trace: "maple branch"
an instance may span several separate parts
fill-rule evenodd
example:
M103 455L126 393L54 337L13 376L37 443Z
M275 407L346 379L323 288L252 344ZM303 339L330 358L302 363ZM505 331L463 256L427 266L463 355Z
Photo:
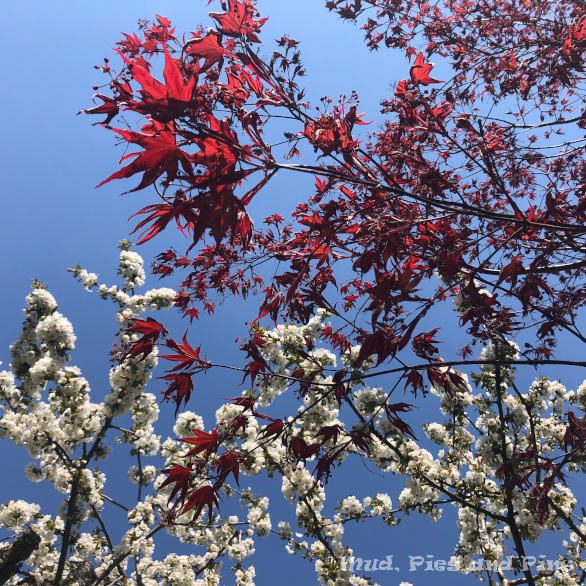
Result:
M561 124L568 124L580 121L582 117L578 116L570 119L558 119L546 122L531 124L520 124L514 123L510 121L497 118L491 116L490 119L505 124L509 125L510 128L523 128L528 130L532 130L544 127L556 125Z
M395 374L411 370L425 370L435 368L442 368L458 366L487 365L528 366L541 366L560 365L586 368L586 361L581 361L558 359L528 359L520 360L504 359L496 360L464 359L462 360L440 361L414 364L412 365L406 364L402 366L369 373L346 377L338 383L331 383L319 381L311 381L312 386L330 387L334 388L340 384L346 384L370 378L388 374ZM304 379L270 372L272 373L257 373L258 377L268 378L272 377L297 383L302 382ZM255 370L216 363L207 362L210 367L232 370L248 374L255 373ZM334 369L324 368L323 371L338 372Z
M586 138L581 138L583 139L578 139L570 140L566 142L552 145L536 146L532 146L530 150L540 150L559 149L562 147L566 147L569 145L577 143L586 143ZM557 157L559 155L555 154L551 156ZM581 150L580 148L577 150Z
M542 315L546 319L552 321L561 328L565 330L579 339L586 344L586 337L577 330L573 328L564 320L554 315L548 314L541 306L537 305L530 301L526 303L531 309L536 311ZM479 281L490 286L494 286L494 283L485 279L479 274L477 277ZM500 285L494 288L509 294L515 294ZM548 360L545 360L542 364L547 364ZM573 364L577 366L579 364Z
M380 189L394 195L405 197L455 214L504 221L527 227L574 233L586 233L586 226L582 226L563 223L537 222L531 221L511 215L482 209L463 202L444 202L411 193L399 188L358 178L351 178L340 172L310 165L302 165L275 163L276 167L305 173L337 178L352 183L362 185L366 187Z
M555 274L560 272L583 267L586 266L586 257L584 260L571 263L545 266L546 267L537 267L532 269L523 267L519 270L520 274L528 273L545 274ZM471 271L495 276L500 276L501 271L497 269L491 269L479 267L470 264L463 260L461 260L463 266Z

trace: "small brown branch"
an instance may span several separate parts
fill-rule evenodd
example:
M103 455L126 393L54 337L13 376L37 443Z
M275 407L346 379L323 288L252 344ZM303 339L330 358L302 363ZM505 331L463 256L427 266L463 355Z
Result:
M104 494L103 493L102 497L109 502L113 504L127 512L131 509L127 507L118 502Z
M525 559L525 553L523 539L516 521L516 515L512 499L512 491L510 488L510 477L505 475L504 486L505 502L507 510L506 521L510 529L516 552L520 559ZM501 443L501 456L503 464L509 464L510 460L507 455L506 430L507 430L502 399L503 390L502 388L501 368L499 364L496 368L495 379L495 394L500 423L499 432ZM535 586L535 582L530 570L523 568L522 571L529 586ZM495 341L495 356L498 356L500 347Z
M111 573L116 568L131 554L130 550L126 550L121 553L117 556L112 561L100 575L92 582L91 586L97 586L98 584L102 584ZM165 525L160 524L148 533L143 539L149 539L161 530Z
M74 475L67 508L65 526L62 537L60 555L54 581L54 586L60 586L64 571L68 553L71 534L74 524L73 518L74 518L76 508L79 489L79 479L80 473L78 472Z
M586 266L586 259L570 263L546 266L533 269L524 268L518 273L523 274L527 273L544 274L553 274ZM462 265L469 270L472 271L493 276L499 276L501 271L497 269L491 269L473 266L462 260L461 261Z
M316 381L312 381L312 386L331 387L335 387L342 383L345 384L387 374L394 374L408 371L409 370L424 370L430 368L441 368L457 366L490 365L531 366L539 366L560 365L586 368L586 361L579 361L551 359L551 360L544 359L506 360L479 360L457 360L441 362L435 362L421 363L413 365L407 365L366 374L353 375L337 383L331 383ZM210 367L227 369L247 373L252 372L250 369L215 363L209 363ZM301 379L285 375L270 373L272 374L260 374L257 376L269 378L272 377L293 381L291 382L303 382Z

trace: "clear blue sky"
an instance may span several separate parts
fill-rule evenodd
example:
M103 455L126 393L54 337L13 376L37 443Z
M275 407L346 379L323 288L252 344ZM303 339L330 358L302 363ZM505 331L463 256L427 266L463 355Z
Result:
M114 283L118 240L129 237L128 216L155 200L148 191L120 196L131 185L114 181L97 190L93 187L117 169L122 148L115 148L113 133L91 125L98 117L74 116L79 109L91 107L92 84L102 83L102 75L92 68L106 57L116 58L111 49L121 38L121 31L133 32L139 18L153 18L156 13L169 17L179 31L193 30L201 21L210 27L207 10L220 11L218 2L207 8L204 0L103 0L99 3L73 2L12 2L3 4L2 113L2 148L3 206L0 222L3 284L0 311L0 359L5 369L9 361L8 346L18 336L24 303L32 277L46 281L64 313L73 323L78 339L72 363L80 367L96 393L106 392L108 355L116 328L112 306L85 292L65 270L79 263L86 269L100 274L100 282ZM308 97L315 105L320 97L358 91L367 120L377 118L379 100L388 95L388 85L407 76L409 67L402 57L388 52L370 53L364 48L359 29L339 21L316 0L261 0L258 4L261 14L271 16L263 31L266 53L272 52L272 39L286 33L300 42L307 73ZM428 574L406 572L409 554L447 559L457 540L452 520L449 529L413 515L396 528L387 529L381 522L361 525L346 532L357 556L382 558L391 553L403 571L394 575L377 573L373 578L383 584L396 584L407 579L417 586L429 583ZM233 339L246 333L241 305L227 303L212 319L193 325L192 339L229 363L242 360ZM313 569L303 560L280 554L283 542L258 540L256 556L248 560L257 567L257 584L272 585L276 576L284 585L315 581ZM269 192L258 198L252 211L259 218L309 195L312 180L286 178L273 181ZM359 499L380 490L398 496L403 479L383 479L360 465L352 471L338 474L339 496L354 492ZM207 374L187 408L209 417L225 397L235 396L239 377ZM25 484L21 463L8 460L25 454L2 446L0 460L5 471L9 465L13 482L0 484L0 503L24 496L19 484ZM139 250L149 264L155 254L180 241L170 231ZM278 521L280 482L276 482L269 492L274 505L273 522ZM175 333L181 335L186 325L168 313L167 322L175 325ZM160 431L170 434L172 409L163 407L168 428ZM453 584L468 583L469 579L449 574ZM156 380L150 389L157 394L161 389ZM328 498L329 515L336 496ZM126 477L126 463L119 470ZM31 492L30 500L41 500Z

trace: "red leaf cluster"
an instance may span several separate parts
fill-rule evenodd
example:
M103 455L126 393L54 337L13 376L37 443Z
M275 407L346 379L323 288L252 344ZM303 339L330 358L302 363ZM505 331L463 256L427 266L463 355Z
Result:
M416 394L430 383L455 398L465 385L460 375L442 365L444 308L456 306L460 319L460 357L470 357L475 344L500 343L521 332L528 341L521 351L523 360L537 365L552 358L560 329L582 341L576 314L586 303L584 231L586 220L586 167L583 144L568 137L586 128L581 82L586 66L586 8L575 3L512 2L425 4L396 0L392 8L376 0L330 0L326 6L346 19L360 20L369 48L396 48L411 62L408 79L399 80L382 103L383 120L366 137L359 134L358 94L334 101L326 96L315 110L305 101L300 79L305 75L297 41L281 36L268 58L256 48L264 22L252 0L227 0L223 12L210 14L217 31L199 28L181 43L166 17L142 25L140 35L127 33L118 45L119 73L106 61L101 68L112 96L102 89L93 99L101 103L80 112L106 117L102 124L133 149L120 160L123 166L99 184L137 176L133 193L151 186L159 199L138 211L138 243L148 242L174 226L190 241L184 254L170 249L159 255L153 271L162 277L182 272L183 278L174 304L191 319L215 309L219 297L261 295L249 338L240 345L246 354L245 377L253 389L246 398L232 400L243 410L224 431L198 432L186 457L208 467L210 485L191 485L190 464L165 471L184 512L217 507L217 490L232 474L236 482L245 458L236 451L220 452L223 442L247 429L249 416L270 422L258 435L262 442L283 441L290 458L298 463L315 457L317 480L327 481L343 448L367 455L375 429L368 420L347 434L336 426L324 426L313 440L294 434L286 422L255 411L254 384L273 375L260 323L266 318L305 324L319 310L328 311L334 322L322 331L321 342L344 353L361 344L346 370L334 371L327 395L342 409L353 401L352 384L371 366L389 365L390 374ZM161 378L169 382L163 398L176 402L176 412L191 398L194 376L210 367L198 347L166 338L167 330L150 318L126 329L141 338L121 350L118 357L145 359L158 342L173 352L162 357L174 364ZM529 490L541 520L547 518L552 481L564 479L561 469L549 459L526 456L527 462L504 463L501 472L509 488ZM314 192L300 198L289 219L280 209L261 224L253 222L251 201L265 194L273 176L294 171L315 176ZM316 360L309 343L296 351L300 362L288 365L299 396L305 398L328 367ZM585 441L584 423L570 412L563 442L568 455L580 451ZM399 415L411 407L404 402L384 405L385 416L399 434L415 438L412 428ZM433 77L431 59L450 63L451 79L444 83ZM122 112L136 127L109 126ZM162 76L154 73L160 57Z

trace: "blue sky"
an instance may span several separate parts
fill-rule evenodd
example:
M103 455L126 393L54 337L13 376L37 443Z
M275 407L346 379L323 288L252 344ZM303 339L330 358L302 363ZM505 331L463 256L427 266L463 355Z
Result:
M167 15L180 31L193 29L201 22L211 26L213 22L207 17L207 10L219 11L219 2L207 8L204 0L102 0L99 4L85 2L17 2L3 3L5 57L2 59L3 92L1 94L2 132L3 209L0 217L0 247L4 251L2 303L0 304L0 360L9 363L8 346L17 337L22 319L21 311L32 277L46 282L59 303L61 311L72 321L78 338L72 364L79 365L95 392L107 392L108 352L116 329L113 306L83 291L66 269L79 263L89 271L100 273L100 282L116 283L117 241L128 237L133 225L126 218L155 200L148 191L123 196L120 193L133 186L115 181L97 190L94 187L118 168L121 149L115 147L113 133L92 126L93 117L74 116L79 109L91 107L92 85L102 83L102 75L92 65L101 64L104 57L116 58L111 49L122 35L137 29L138 19ZM267 54L272 51L272 39L286 33L300 42L307 73L308 98L316 105L320 96L350 94L356 88L363 106L359 109L367 112L365 119L377 118L379 100L388 95L389 85L407 76L409 66L401 56L389 52L370 53L364 48L360 30L340 21L315 0L259 1L261 14L271 16L262 33ZM396 528L387 529L383 524L360 525L347 532L358 540L349 542L357 554L369 559L393 554L402 571L392 576L375 575L374 579L384 584L398 584L407 579L416 585L428 583L428 574L407 572L408 555L432 555L446 560L457 540L453 520L446 525L432 525L414 514ZM213 318L194 324L190 339L203 344L211 356L221 356L226 363L236 363L242 359L233 340L246 333L243 316L248 306L239 302L226 302ZM283 585L313 580L314 572L306 562L281 553L283 542L257 541L257 555L250 560L257 567L258 585L271 585L277 572ZM289 176L273 180L267 193L258 196L251 210L259 220L273 211L281 211L311 194L312 178L293 178ZM206 416L214 412L223 398L238 395L239 376L208 374L199 386L188 408ZM385 479L358 465L350 472L340 472L337 488L332 486L339 497L354 492L360 498L384 490L397 495L403 480ZM0 503L22 495L27 490L19 461L10 461L12 482L0 484ZM180 239L170 231L139 249L148 264L155 255ZM181 336L186 324L176 314L164 316ZM0 457L5 469L11 459L25 454L5 447ZM270 489L275 505L280 502L280 482L273 483ZM162 407L171 434L172 407ZM452 574L449 577L454 584L470 581ZM155 380L150 391L160 391ZM162 285L174 286L172 279ZM328 502L332 508L335 495Z

